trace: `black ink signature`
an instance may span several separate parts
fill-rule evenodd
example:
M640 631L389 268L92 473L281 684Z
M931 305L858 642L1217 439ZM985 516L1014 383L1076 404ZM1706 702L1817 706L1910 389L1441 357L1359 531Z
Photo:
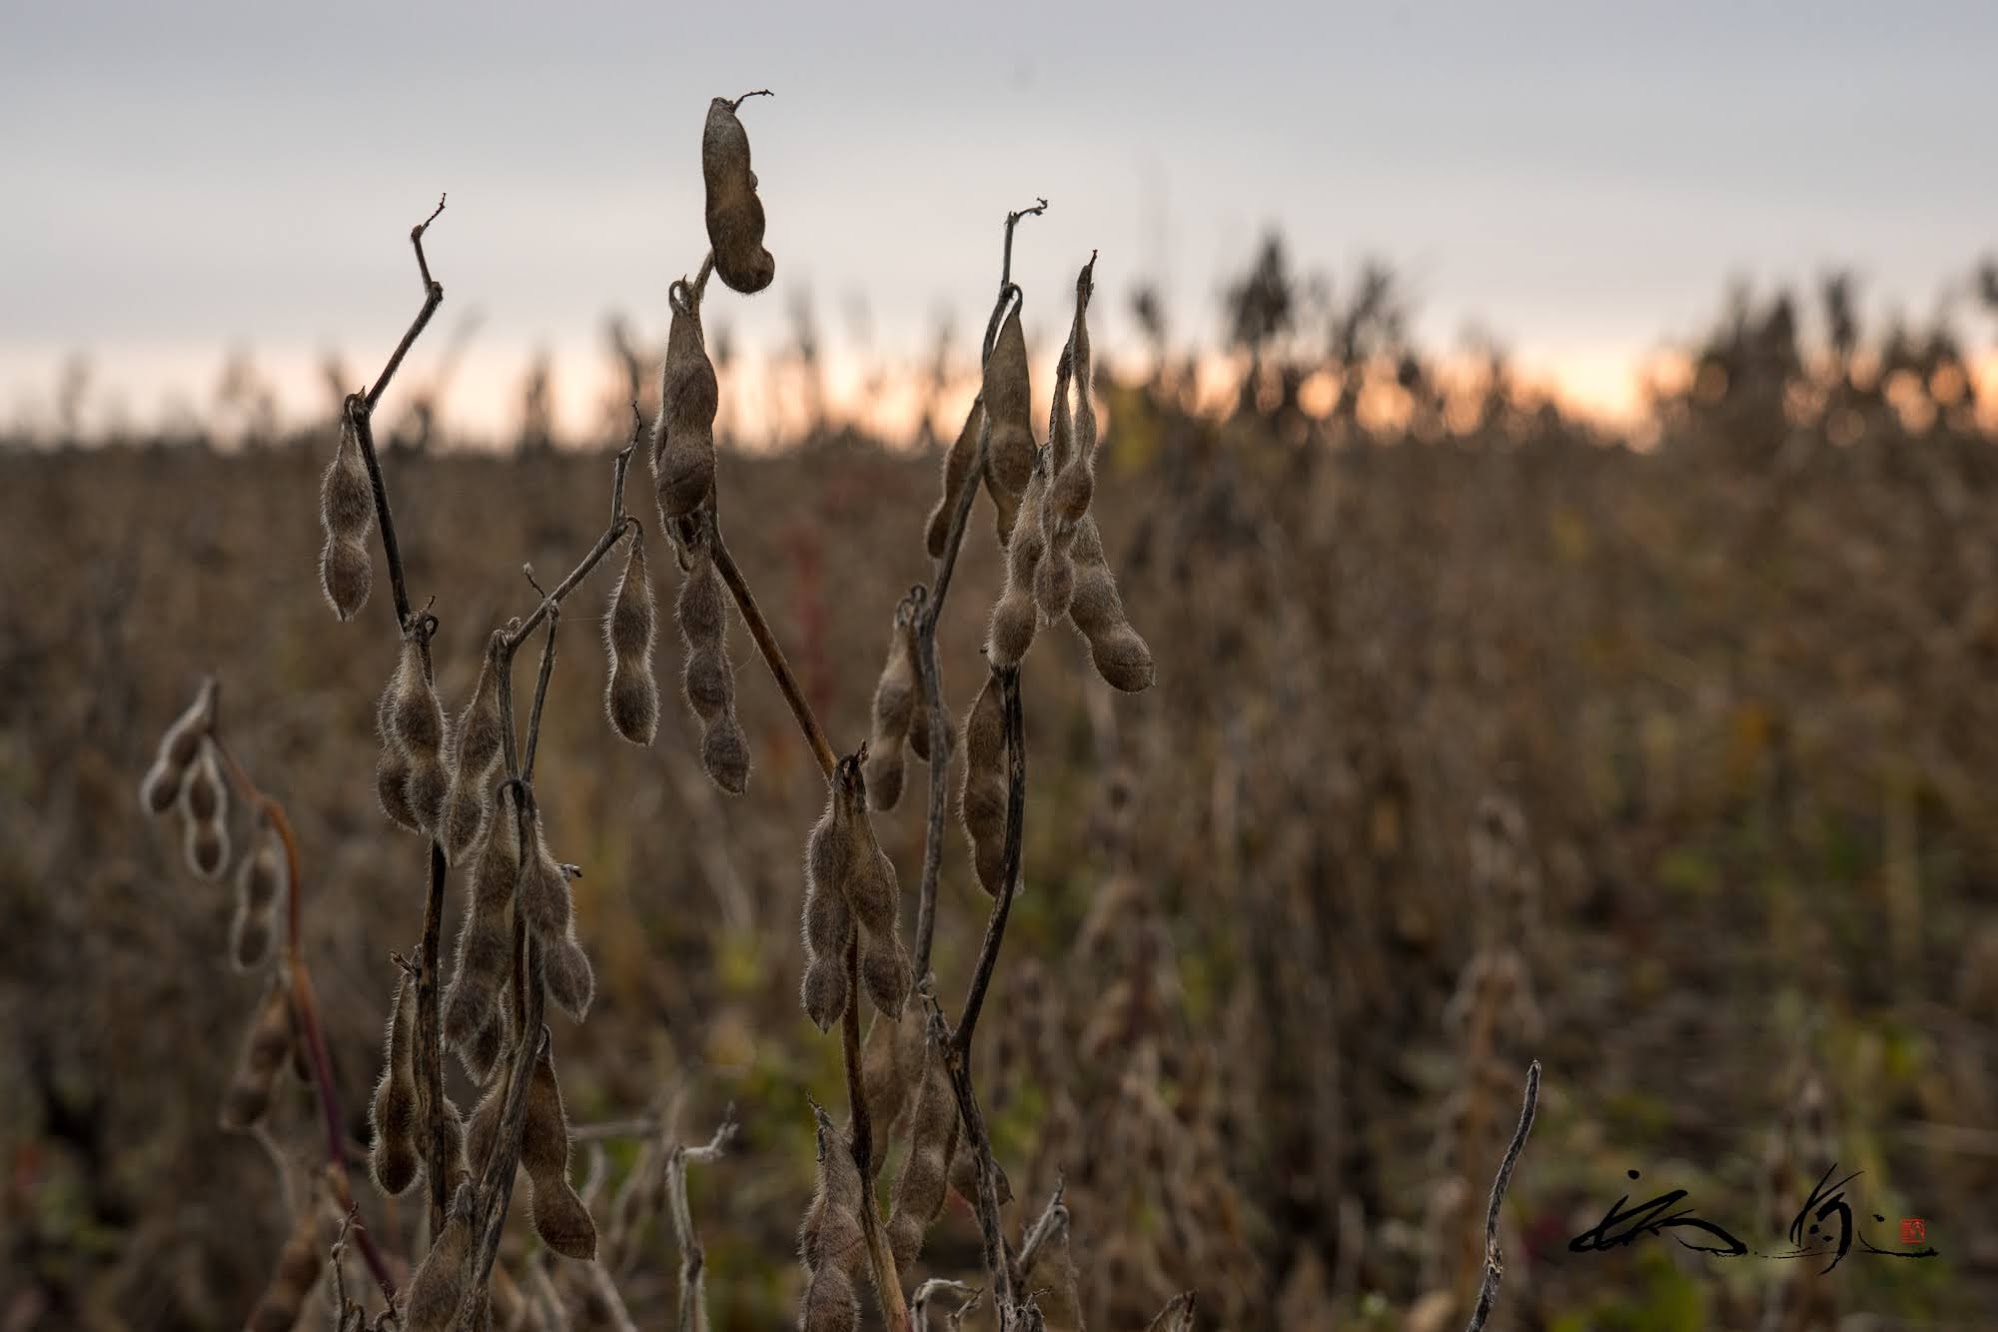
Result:
M1689 1193L1676 1189L1632 1208L1627 1195L1618 1199L1600 1223L1569 1241L1570 1252L1601 1252L1635 1243L1640 1237L1680 1230L1694 1230L1719 1243L1692 1242L1675 1233L1669 1237L1688 1249L1723 1257L1741 1257L1751 1253L1747 1245L1720 1226L1696 1215L1691 1207L1673 1210ZM1779 1253L1755 1252L1756 1257L1781 1259L1831 1255L1831 1260L1821 1271L1830 1272L1852 1251L1856 1232L1851 1209L1842 1190L1863 1172L1857 1171L1830 1183L1837 1166L1835 1162L1822 1174L1787 1232L1794 1249ZM1860 1252L1887 1257L1924 1259L1939 1256L1936 1249L1927 1245L1919 1250L1878 1248L1861 1233L1856 1236ZM1626 1173L1633 1181L1642 1175L1634 1168ZM1838 1232L1834 1243L1830 1224L1835 1218ZM1886 1220L1876 1212L1874 1221Z

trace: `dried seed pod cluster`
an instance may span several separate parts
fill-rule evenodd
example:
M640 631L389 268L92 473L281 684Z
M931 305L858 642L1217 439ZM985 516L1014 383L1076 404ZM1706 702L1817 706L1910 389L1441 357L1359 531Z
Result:
M528 853L521 863L516 897L524 920L543 947L543 973L551 1000L578 1023L585 1018L594 993L594 971L577 937L570 884L571 868L556 860L550 851L538 809L529 806L530 831Z
M501 1001L509 981L512 958L512 912L515 883L519 880L518 830L511 789L501 796L496 813L487 822L474 863L469 900L458 939L454 976L443 1009L443 1033L475 1081L483 1083L500 1056L507 1037L507 1012Z
M799 1254L808 1276L800 1311L800 1332L852 1332L858 1325L859 1309L855 1283L866 1260L866 1244L859 1208L870 1204L851 1150L822 1108L813 1105L817 1126L818 1175L816 1193L800 1227Z
M723 791L738 795L745 792L749 773L748 745L735 712L733 668L727 653L724 595L708 535L704 533L689 545L686 570L677 604L677 617L685 646L684 691L690 707L704 725L701 758L707 774Z
M650 455L660 516L667 521L686 517L700 507L713 491L715 479L715 445L713 427L719 404L717 377L707 354L697 298L689 284L680 279L671 287L672 316L662 374L660 407L654 424Z
M824 1031L843 1015L848 1001L845 953L857 944L860 980L878 1010L890 1018L900 1017L912 984L910 963L899 936L899 893L892 863L876 841L867 810L866 782L862 774L864 751L839 760L824 813L808 837L803 931L806 961L802 998L808 1015Z
M610 663L605 696L606 712L613 727L623 739L639 745L649 745L655 737L659 716L658 691L653 672L652 657L656 628L656 607L644 552L642 531L632 527L627 564L612 594L603 629Z
M1046 548L1035 576L1034 599L1043 617L1051 623L1069 612L1074 591L1075 569L1071 551L1076 525L1087 514L1094 490L1094 457L1097 445L1097 429L1091 393L1091 358L1086 319L1087 304L1093 289L1094 255L1077 278L1075 312L1057 395L1055 422L1050 431L1049 480L1037 516ZM1064 391L1072 383L1075 396L1072 419Z
M727 285L741 294L753 294L768 288L774 276L774 259L763 245L766 220L752 168L748 136L737 114L741 103L751 96L768 95L767 90L734 99L712 98L703 135L702 160L706 196L705 217L717 273Z
M1001 544L1011 541L1036 454L1031 419L1032 409L1027 353L1020 321L1020 306L1016 303L1004 319L984 368L982 395L986 443L983 477L997 509L997 528Z
M282 842L275 830L266 822L259 832L254 850L241 861L236 877L237 905L231 928L230 956L233 965L241 972L259 967L268 958L275 931L278 895L286 884L287 866Z
M224 1128L243 1132L262 1122L269 1110L278 1074L292 1050L293 1030L290 996L283 975L274 973L256 1010L240 1056L223 1099L220 1121Z
M490 812L492 791L500 765L502 726L499 692L499 668L495 658L496 646L489 646L470 698L462 710L451 737L450 782L444 813L444 839L447 855L454 864L477 843Z
M378 794L384 811L392 821L410 831L429 834L439 823L451 783L444 759L446 728L443 710L424 667L422 635L426 632L424 617L420 617L405 636L399 659L379 703L378 717L383 745L377 769Z
M1008 798L1003 704L998 677L989 675L969 710L964 726L965 772L960 786L959 815L972 844L974 865L980 883L995 898L1003 887L1003 845Z
M351 619L367 601L372 585L372 561L367 544L375 514L371 481L360 443L357 411L367 410L350 396L343 411L339 443L321 482L321 517L326 536L320 563L322 590L340 620Z
M213 681L205 681L190 705L169 727L161 739L155 759L141 783L140 800L142 809L151 814L163 814L174 806L213 722L215 689Z
M405 971L398 983L385 1034L384 1064L369 1111L373 1138L369 1164L376 1186L391 1197L402 1194L416 1181L422 1165L418 1127L419 1102L415 1071L416 981Z
M898 1269L906 1270L920 1254L926 1232L944 1207L949 1169L958 1147L960 1122L957 1104L945 1065L944 1035L939 1021L929 1034L920 1089L913 1114L910 1150L895 1189L887 1236Z

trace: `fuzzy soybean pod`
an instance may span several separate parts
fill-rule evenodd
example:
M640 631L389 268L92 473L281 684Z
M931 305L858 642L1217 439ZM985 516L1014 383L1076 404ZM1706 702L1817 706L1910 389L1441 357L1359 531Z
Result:
M398 983L385 1034L384 1063L369 1110L373 1137L369 1166L376 1184L386 1194L397 1197L415 1182L422 1162L417 1141L419 1110L414 1061L416 1013L416 986L411 975L405 972Z
M338 446L322 478L321 516L325 537L320 559L321 586L328 602L341 621L351 619L366 603L372 586L372 561L367 543L375 515L372 485L359 440L357 420L351 399L343 412Z
M855 924L841 882L850 857L851 827L839 815L839 801L834 795L808 837L805 861L806 884L803 907L802 932L806 963L800 995L807 1014L824 1033L843 1016L850 997L845 957L854 940Z
M543 972L549 998L574 1021L580 1023L586 1018L594 993L594 970L577 937L573 920L563 937L546 945L543 957Z
M1031 421L1032 412L1027 353L1019 316L1019 306L1015 304L1002 324L983 372L983 402L989 425L984 478L1001 508L1001 540L1010 539L1014 524L1005 520L1006 508L1003 499L1019 500L1025 490L1034 465L1035 445Z
M875 809L890 810L899 802L905 771L904 751L915 716L922 710L917 688L913 616L916 612L907 598L897 607L886 660L872 700L872 729L867 746L865 773L868 795Z
M809 1277L801 1305L799 1326L802 1332L851 1332L858 1324L859 1311L855 1283L866 1257L866 1244L859 1211L867 1194L848 1146L823 1109L815 1104L818 1166L816 1193L799 1230L799 1254Z
M1034 597L1042 615L1051 622L1068 613L1074 593L1075 565L1071 552L1077 525L1088 512L1094 489L1094 457L1097 445L1097 427L1091 395L1091 356L1086 319L1094 259L1078 275L1075 317L1057 388L1059 414L1065 428L1060 436L1051 431L1049 482L1038 513L1046 550L1035 577ZM1072 419L1068 411L1067 394L1072 383L1075 397Z
M612 595L603 626L610 667L605 696L606 713L615 731L628 742L648 746L655 737L659 718L659 702L652 662L657 616L652 586L644 552L642 532L633 527L627 564Z
M286 880L287 869L281 842L274 830L265 827L258 838L255 850L241 862L236 878L237 904L230 935L230 955L232 964L238 971L249 971L261 965L268 957L275 930L276 902Z
M735 712L733 668L727 653L723 588L706 538L694 542L676 608L686 652L683 686L689 706L705 726L701 752L704 769L717 786L731 794L743 794L749 775L749 749Z
M1137 692L1149 687L1157 676L1150 648L1130 625L1106 559L1099 530L1092 515L1085 514L1076 525L1072 549L1076 567L1074 597L1069 609L1070 621L1089 644L1093 665L1106 683L1124 692Z
M459 934L453 979L444 1003L443 1028L445 1039L456 1049L474 1079L482 1082L491 1066L504 1032L504 1006L501 1001L512 965L511 915L514 887L519 877L518 834L511 791L501 797L495 816L488 821L472 871L470 900Z
M272 1278L246 1321L247 1332L290 1332L297 1324L306 1301L317 1282L326 1263L325 1216L315 1190L309 1194L280 1253Z
M651 453L658 505L664 520L687 517L706 500L715 483L715 447L713 426L718 407L718 382L706 350L699 309L685 280L675 282L669 295L673 311L662 373L661 402L654 426Z
M185 856L191 870L200 877L212 880L220 876L229 861L229 841L227 821L228 797L212 739L205 735L200 738L196 756L187 769L180 793L179 806L183 820Z
M161 739L155 760L141 783L141 807L148 813L162 814L174 806L213 720L214 685L210 682L203 685L190 705L169 727Z
M958 435L944 455L942 467L942 493L927 519L925 538L926 548L932 559L942 558L955 508L964 485L971 481L983 408L982 398L975 400Z
M897 1020L879 1013L870 1026L862 1050L862 1088L871 1123L883 1142L899 1123L923 1074L926 1045L926 1024L923 1012L906 1007ZM885 1152L875 1152L873 1164L877 1174L885 1162Z
M220 1120L222 1127L235 1131L246 1131L261 1122L269 1111L277 1076L290 1053L292 1042L290 999L283 975L274 974L257 1008L241 1054L224 1095Z
M1007 788L1003 707L996 676L989 676L972 705L964 724L966 766L960 789L959 814L971 843L978 880L988 893L996 897L1002 889L1003 843L1008 795Z
M466 1292L471 1264L476 1213L474 1191L468 1182L456 1189L444 1226L411 1280L402 1320L403 1332L446 1332L453 1327Z
M913 1116L910 1150L895 1188L887 1235L898 1270L907 1271L921 1253L924 1237L942 1209L946 1197L949 1167L958 1145L960 1121L957 1103L944 1063L944 1053L940 1040L928 1040L923 1077Z
M742 101L765 92L734 99L712 98L703 134L702 161L706 194L705 221L715 259L715 271L729 287L742 294L756 294L769 286L774 276L774 259L763 245L766 221L752 168L749 139L737 113Z
M877 842L868 814L866 788L858 755L843 757L835 771L834 822L844 825L847 860L838 883L860 932L860 977L877 1009L892 1017L900 1015L912 984L910 962L898 935L899 891L892 863Z
M396 825L412 832L421 832L420 819L408 795L408 782L414 766L406 746L397 740L395 715L402 678L402 662L410 654L410 644L406 639L402 655L378 699L376 712L378 734L381 741L377 765L377 795L384 814Z
M455 863L478 842L490 811L491 795L499 764L502 722L499 701L499 673L491 649L485 656L471 696L460 713L451 737L450 786L444 813L444 839L449 859Z
M1000 668L1017 668L1031 646L1037 633L1039 618L1033 594L1035 574L1045 549L1045 540L1037 517L1044 493L1045 471L1037 466L1031 471L1020 508L1030 519L1017 525L1008 546L1005 586L992 611L988 625L987 642L988 661Z
M538 809L529 807L530 826L527 857L520 866L518 899L524 920L544 945L551 945L566 936L574 912L567 872L550 851Z
M570 1134L551 1051L544 1046L530 1080L521 1141L520 1164L529 1176L531 1217L536 1231L550 1250L585 1262L595 1258L598 1234L588 1209L569 1182Z
M433 685L425 674L419 638L415 632L406 636L396 670L389 683L386 710L390 746L399 750L409 764L403 789L420 831L428 833L438 827L450 784L450 774L444 762L447 721Z

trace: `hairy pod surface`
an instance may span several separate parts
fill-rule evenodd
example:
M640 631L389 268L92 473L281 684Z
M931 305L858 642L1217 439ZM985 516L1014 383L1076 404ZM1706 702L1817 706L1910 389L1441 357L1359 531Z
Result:
M1130 624L1108 565L1099 532L1092 515L1085 515L1076 526L1072 548L1076 566L1074 597L1069 609L1070 621L1089 644L1093 664L1104 681L1123 692L1139 692L1155 682L1156 670L1150 648Z
M385 1035L384 1065L371 1103L370 1120L374 1136L369 1165L377 1187L390 1196L401 1195L415 1182L422 1162L417 1142L419 1109L414 1060L416 1009L416 985L412 976L405 972L399 980Z
M963 486L973 480L973 467L977 460L977 443L982 413L982 399L977 399L973 404L958 435L945 453L942 464L942 491L926 522L925 545L931 559L940 559L944 553L955 508Z
M473 1078L481 1081L492 1060L485 1056L490 1039L504 1034L497 1021L512 965L511 915L514 886L518 878L518 831L510 793L502 798L480 844L471 879L471 898L460 929L453 979L444 1004L443 1023L445 1040L457 1049Z
M574 1021L580 1023L585 1020L594 995L594 972L586 953L576 938L573 922L563 938L547 945L543 955L543 970L549 998Z
M407 755L395 746L385 746L378 755L376 779L378 802L384 814L394 825L413 833L421 833L421 822L406 790L413 767Z
M404 1332L446 1332L454 1326L469 1283L472 1260L473 1226L477 1213L470 1183L461 1185L454 1195L445 1224L412 1279L402 1321Z
M920 705L917 684L913 614L906 605L897 612L882 673L878 679L872 702L872 729L868 743L865 776L869 797L876 809L890 810L899 802L905 772L904 749Z
M366 542L374 520L373 492L352 411L343 411L339 444L321 481L321 518L326 537L320 557L321 586L338 619L349 620L366 604L372 585L372 560Z
M201 822L220 821L227 816L227 795L212 741L203 736L200 740L194 760L187 768L180 793L183 813L190 821Z
M258 838L255 850L241 862L237 875L237 905L231 928L231 961L238 971L247 971L260 967L268 957L273 936L277 897L285 882L286 870L281 843L275 832L266 829Z
M323 1248L325 1221L318 1198L309 1193L279 1256L273 1276L246 1321L247 1332L290 1332L297 1324L308 1296L319 1279L324 1262Z
M187 862L191 870L200 877L210 879L218 878L226 866L229 856L229 841L226 824L218 820L198 821L188 820L185 825L183 846Z
M974 865L980 884L995 898L1003 888L1003 846L1007 801L1007 784L1003 708L997 678L989 675L968 712L964 725L965 747L965 770L960 787L959 814L972 845Z
M519 1161L529 1176L532 1221L539 1237L555 1252L584 1262L595 1258L598 1232L588 1210L569 1182L570 1138L568 1124L550 1050L544 1048L530 1080Z
M870 1025L862 1050L862 1087L871 1122L878 1137L885 1142L900 1121L923 1073L923 1057L926 1047L924 1014L906 1007L898 1019L880 1013ZM877 1174L885 1163L886 1152L873 1153L873 1165Z
M987 636L988 660L1000 668L1017 668L1031 646L1038 630L1038 614L1033 595L1034 577L1045 550L1045 542L1037 519L1017 525L1008 547L1005 586L991 613ZM1022 513L1037 515L1046 482L1040 467L1032 469L1021 502Z
M224 1128L244 1132L261 1122L268 1112L278 1073L292 1050L292 1029L290 999L285 982L281 975L273 975L256 1010L237 1064L224 1095L220 1122Z
M912 984L909 960L898 936L899 893L892 863L876 841L867 810L868 798L859 760L851 755L839 760L833 784L830 837L825 840L825 854L836 847L845 852L835 881L860 932L860 977L877 1008L892 1017L899 1016ZM813 864L814 874L823 867Z
M718 384L712 363L708 357L698 308L675 299L662 375L661 406L655 422L651 453L658 505L664 519L687 517L704 502L715 483L715 449L713 425L718 408Z
M828 1031L843 1015L850 999L845 957L854 940L855 926L841 883L850 852L850 829L838 816L838 795L830 793L826 809L808 837L805 860L806 885L801 926L806 961L800 998L808 1015L822 1031Z
M631 743L648 746L655 737L659 716L659 701L652 660L656 628L656 608L640 532L632 530L627 564L612 595L603 628L610 665L605 697L606 712L615 732Z
M1035 448L1031 420L1032 411L1027 352L1020 321L1020 306L1015 304L1002 324L983 374L983 403L990 420L986 460L987 480L1017 498L1024 490L1033 468Z
M864 1205L866 1192L844 1134L836 1130L823 1109L813 1105L817 1129L818 1166L815 1193L799 1230L799 1256L809 1271L834 1268L850 1279L858 1275L867 1255L859 1208Z
M549 850L538 809L530 812L529 856L521 865L518 898L524 920L546 946L551 946L563 939L568 931L573 913L573 906L567 873Z
M702 539L690 547L689 562L680 590L676 611L686 651L683 684L689 707L705 726L700 750L704 769L720 789L737 796L746 790L749 773L749 748L734 711L733 670L727 655L722 585L708 540Z
M373 567L370 549L364 541L329 537L322 547L320 559L321 588L326 599L340 621L350 620L365 606L372 589Z
M154 762L141 784L141 805L148 813L161 814L173 807L179 797L213 720L213 688L212 684L201 687L193 701L162 735Z
M947 1190L949 1165L957 1147L960 1123L957 1102L944 1065L944 1053L939 1043L927 1042L924 1069L913 1115L910 1150L895 1188L887 1235L898 1270L908 1270L920 1254L926 1233L942 1210Z
M753 295L769 286L774 277L774 259L763 245L766 221L752 168L749 139L738 115L735 99L712 98L704 130L702 148L706 227L715 256L715 272L736 292Z
M421 647L416 634L405 637L397 665L389 684L385 711L391 740L403 746L413 755L439 757L444 739L445 724L443 711L433 686L425 675Z

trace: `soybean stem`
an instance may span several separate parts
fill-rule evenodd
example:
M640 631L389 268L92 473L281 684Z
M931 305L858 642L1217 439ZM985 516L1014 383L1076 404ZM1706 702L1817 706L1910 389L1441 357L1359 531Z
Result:
M1503 1271L1499 1234L1501 1209L1511 1176L1523 1149L1536 1113L1541 1068L1538 1060L1533 1060L1529 1067L1521 1112L1514 1134L1497 1172L1489 1199L1485 1228L1485 1265L1475 1307L1466 1332L1480 1332L1494 1306Z
M385 367L366 396L365 405L370 413L376 405L409 349L431 319L443 298L443 287L431 277L422 243L423 235L445 208L445 196L440 194L439 203L431 215L412 229L411 238L425 292L424 302L415 318L392 353Z
M827 781L832 781L838 760L743 575L733 559L711 510L711 525L708 533L715 565L729 589L756 645L792 712Z

